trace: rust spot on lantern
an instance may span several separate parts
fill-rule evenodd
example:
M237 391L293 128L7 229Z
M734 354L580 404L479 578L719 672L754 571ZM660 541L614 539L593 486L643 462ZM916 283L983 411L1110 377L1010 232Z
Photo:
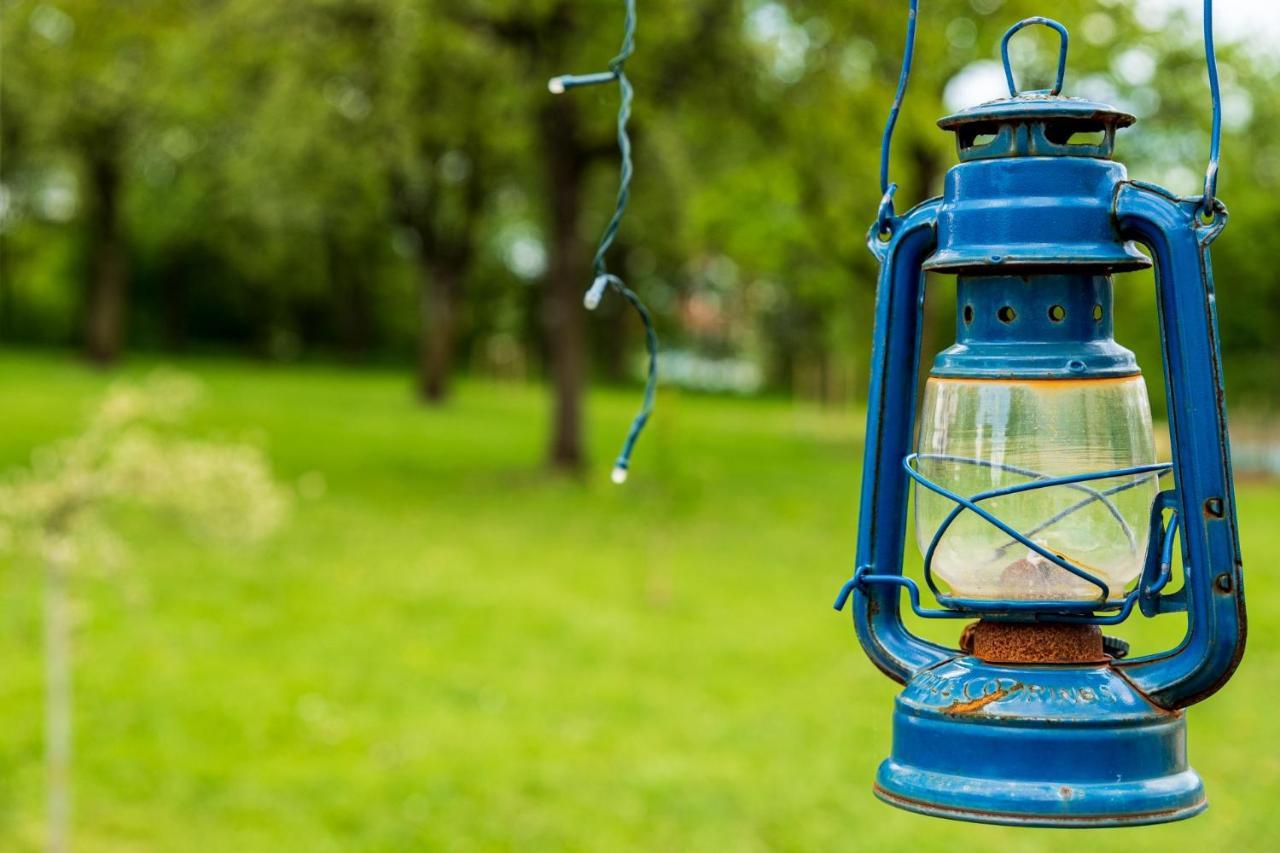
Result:
M1077 664L1082 663L1105 663L1110 659L1104 652L1101 630L1096 625L1053 623L1020 623L983 620L965 628L973 655L989 663Z
M1017 692L1023 688L1022 683L1016 683L1008 687L1002 687L973 700L965 701L958 701L942 709L943 714L959 715L976 712L995 702L1005 698Z

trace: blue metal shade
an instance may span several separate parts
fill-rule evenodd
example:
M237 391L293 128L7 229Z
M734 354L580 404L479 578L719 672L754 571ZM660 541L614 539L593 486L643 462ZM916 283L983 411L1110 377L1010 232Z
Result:
M923 265L927 271L999 275L1002 271L1027 272L1073 268L1097 273L1131 270L1150 266L1150 260L1129 240L1120 236L1115 227L1111 207L1115 187L1128 178L1121 163L1085 157L1019 157L977 160L955 166L948 172L937 220L938 249Z

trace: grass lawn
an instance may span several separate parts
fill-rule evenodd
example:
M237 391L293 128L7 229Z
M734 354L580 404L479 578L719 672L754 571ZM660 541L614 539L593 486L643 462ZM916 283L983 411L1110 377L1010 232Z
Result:
M852 565L860 424L857 415L783 403L664 395L625 488L611 486L606 473L637 394L595 394L588 408L596 470L582 483L549 477L538 467L546 429L544 396L538 388L464 382L450 408L433 412L414 405L406 376L391 373L196 361L182 365L208 383L195 431L259 440L286 481L325 482L322 496L298 497L286 528L266 545L233 547L192 538L169 519L123 514L131 553L118 571L78 579L76 849L80 851L361 851L478 849L955 851L960 849L1261 851L1280 849L1280 712L1268 706L1280 688L1279 485L1243 482L1239 490L1251 612L1250 646L1241 670L1224 692L1191 711L1191 758L1209 788L1210 811L1187 823L1122 830L1055 831L982 827L913 816L874 801L869 782L888 748L893 686L862 657L848 620L829 605ZM0 569L0 851L39 850L42 828L38 572L18 563ZM34 446L74 431L108 379L59 356L0 355L4 407L0 467L24 461ZM1128 633L1147 646L1178 631L1150 625ZM959 630L955 623L929 628L941 637Z

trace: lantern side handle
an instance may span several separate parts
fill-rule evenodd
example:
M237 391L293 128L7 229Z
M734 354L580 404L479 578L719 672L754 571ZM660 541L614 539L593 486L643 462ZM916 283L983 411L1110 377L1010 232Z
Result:
M924 292L923 262L937 247L936 224L940 200L934 198L891 220L886 233L874 224L868 236L868 245L881 263L877 287L874 331L858 529L857 567L878 576L902 577L909 481L900 461L910 452L914 431ZM925 641L910 632L901 620L900 585L888 583L866 584L854 583L852 612L858 638L874 664L896 681L904 682L916 672L957 656L960 652Z
M1215 199L1212 218L1204 220L1202 197L1180 199L1157 186L1126 181L1117 187L1113 211L1121 235L1146 245L1154 256L1170 431L1187 600L1188 630L1180 646L1169 651L1117 664L1133 682L1162 707L1175 710L1207 697L1225 684L1243 656L1246 631L1243 583L1224 395L1214 287L1208 246L1226 224L1226 209Z

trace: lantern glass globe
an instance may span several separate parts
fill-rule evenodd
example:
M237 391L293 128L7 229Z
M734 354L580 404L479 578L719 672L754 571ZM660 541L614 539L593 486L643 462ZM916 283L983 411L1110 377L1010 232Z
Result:
M1153 428L1146 386L1140 375L1115 378L1001 380L931 377L926 386L921 414L917 466L924 477L964 497L1045 478L1116 470L1155 463ZM1091 573L1109 586L1108 600L1118 600L1139 575L1146 556L1150 510L1158 489L1157 474L1145 473L1035 489L982 501L980 505L1042 548ZM931 568L956 600L1097 601L1100 588L1061 568L970 511L962 512L940 537ZM917 484L915 511L917 540L923 554L956 503Z

